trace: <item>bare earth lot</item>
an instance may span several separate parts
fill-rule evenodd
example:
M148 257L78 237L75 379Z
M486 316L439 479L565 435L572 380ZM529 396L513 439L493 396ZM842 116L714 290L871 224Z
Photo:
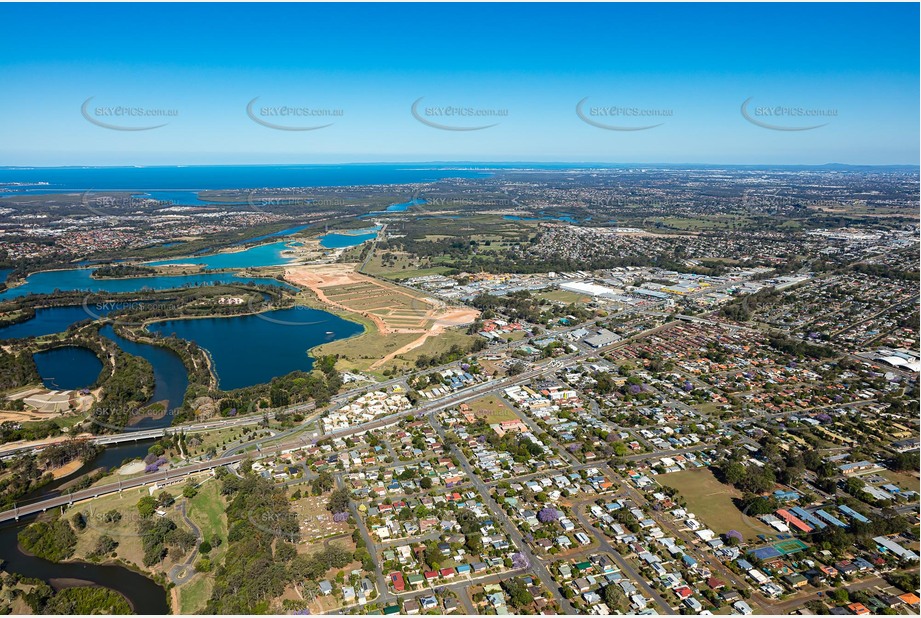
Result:
M430 337L439 335L447 328L473 323L479 312L466 307L450 307L441 302L410 290L354 272L357 264L331 264L288 267L285 271L285 278L292 283L308 289L314 293L321 302L346 312L357 314L372 322L382 335L418 335L394 350L390 351L372 363L369 369L376 369L395 357L420 347Z

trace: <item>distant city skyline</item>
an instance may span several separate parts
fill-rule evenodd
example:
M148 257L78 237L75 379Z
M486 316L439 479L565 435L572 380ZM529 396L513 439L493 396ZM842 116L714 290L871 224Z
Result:
M0 166L72 166L435 162L723 165L918 165L919 6L915 4L661 4L410 5L172 4L39 5L4 4L0 16L9 27L0 41L0 79L7 93L0 101Z

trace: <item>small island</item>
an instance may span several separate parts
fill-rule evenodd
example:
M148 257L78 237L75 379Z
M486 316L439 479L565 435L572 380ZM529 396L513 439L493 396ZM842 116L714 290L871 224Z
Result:
M109 279L139 277L149 277L157 275L157 269L150 267L137 265L117 264L111 264L98 267L92 272L92 277L96 279Z

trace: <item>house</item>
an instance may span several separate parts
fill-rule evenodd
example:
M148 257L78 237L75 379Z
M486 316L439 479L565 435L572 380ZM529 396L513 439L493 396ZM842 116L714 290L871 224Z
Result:
M692 611L696 612L700 612L703 608L702 604L696 599L692 597L690 597L684 600L685 605L689 607Z
M423 610L429 610L434 608L438 606L437 599L434 595L429 595L419 599L420 604Z
M318 584L318 588L323 595L328 595L332 593L333 587L331 583L327 580L321 580Z
M910 592L898 596L903 602L910 606L915 606L921 603L921 599L915 594Z
M403 592L405 589L405 584L403 574L400 572L394 572L390 574L390 578L395 590L398 592Z
M403 611L407 614L418 614L420 611L420 605L418 601L412 599L404 602L403 607Z
M744 600L739 600L733 603L733 607L739 614L744 615L749 615L753 614L753 610Z
M796 573L791 573L783 577L784 582L790 587L794 589L802 588L806 586L808 582L807 578L800 574Z
M444 599L443 604L445 613L449 614L457 610L459 605L457 599L450 597Z
M867 607L861 603L856 602L848 605L848 609L855 615L866 615L871 613Z

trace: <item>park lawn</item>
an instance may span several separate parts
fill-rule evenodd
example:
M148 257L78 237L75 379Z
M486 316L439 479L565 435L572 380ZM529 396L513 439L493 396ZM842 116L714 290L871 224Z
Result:
M906 472L897 472L892 470L884 469L879 474L901 488L916 492L921 491L919 478Z
M225 446L232 444L244 434L243 428L237 427L231 428L215 429L204 432L197 432L188 436L201 439L201 443L196 446L186 446L189 456L194 457L206 453L210 447L214 447L219 454Z
M364 372L379 359L419 338L420 334L382 334L372 325L366 332L358 336L321 345L311 350L311 355L315 357L326 355L339 355L336 365L338 370Z
M722 534L734 529L741 533L747 541L755 540L758 534L774 535L775 531L754 518L743 515L731 500L741 495L739 491L718 481L710 470L705 468L670 473L657 478L661 484L676 488L687 503L688 510L693 513L708 527L718 534Z
M306 484L297 486L302 493L302 498L291 502L291 509L296 514L300 528L300 539L302 544L309 546L319 541L333 537L348 535L349 538L336 541L344 545L352 542L350 537L353 527L347 522L335 522L326 507L329 500L329 492L319 496L310 495L310 486ZM291 487L289 487L289 495L295 492L290 492Z
M416 360L421 356L436 356L448 351L453 345L457 344L463 349L467 349L471 346L475 336L469 335L462 331L453 329L449 329L436 336L429 336L422 345L403 354L398 355L393 361L384 366L398 365L407 368L414 368Z
M396 281L417 277L432 275L440 275L453 270L450 266L433 266L431 267L423 267L401 270L390 270L379 273L382 277Z
M701 215L694 217L658 217L650 219L673 229L687 231L695 231L721 229L729 229L733 227L744 228L754 225L755 221L752 219L744 216L728 214L729 215Z
M488 424L498 423L519 418L515 412L497 396L489 395L469 402L468 404L478 418L482 418Z
M537 298L568 303L585 303L591 300L590 296L564 290L551 290L553 291L542 292L535 295Z
M227 548L227 528L224 501L220 493L220 483L210 477L196 477L197 482L205 481L199 487L196 496L188 500L187 515L200 528L203 539L210 540L215 534L224 541L221 545L213 548L207 556L213 564L212 571L220 563ZM197 613L203 609L211 595L213 580L213 574L198 574L177 589L179 597L180 613L185 614Z
M118 560L131 563L146 572L166 572L175 562L169 557L157 565L147 567L143 565L144 552L138 530L139 515L136 504L143 497L150 494L147 487L126 490L79 503L66 511L65 516L69 518L78 512L82 512L87 520L87 527L82 531L77 533L78 540L74 559L86 559L93 550L99 538L104 535L108 535L118 542L115 554ZM164 510L179 528L187 528L177 510L177 502ZM122 519L118 522L105 522L103 515L113 508L122 514ZM181 496L181 487L172 486L154 493L155 497L164 491L176 498Z
M203 610L208 600L211 596L213 575L200 573L195 576L185 584L177 588L179 597L180 613L184 615L194 614Z
M197 477L196 481L202 483L198 488L198 493L188 501L187 515L200 529L204 539L209 540L215 535L219 536L226 544L227 526L224 501L220 491L220 482L207 475L205 478ZM214 552L225 548L223 544L210 553L213 558Z

